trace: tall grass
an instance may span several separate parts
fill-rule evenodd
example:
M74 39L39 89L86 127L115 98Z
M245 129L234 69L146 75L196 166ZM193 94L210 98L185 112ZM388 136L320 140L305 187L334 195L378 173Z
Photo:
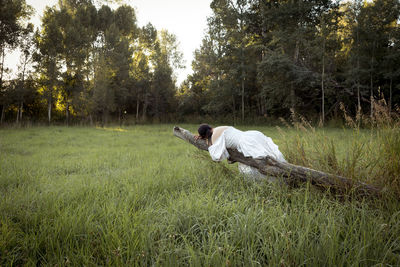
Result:
M400 120L394 112L391 117L386 107L378 102L374 104L375 113L373 118L358 115L354 118L350 117L342 105L347 128L338 129L326 128L317 128L308 123L306 119L293 113L289 124L285 122L286 129L277 128L284 140L282 148L286 153L289 162L340 175L356 180L377 185L389 194L399 197L400 193ZM287 131L288 127L293 131Z
M394 198L373 201L339 201L327 193L322 193L307 185L294 190L274 183L249 181L239 175L235 166L212 162L208 155L172 136L172 125L101 129L52 127L0 130L0 266L26 265L91 266L95 265L230 266L249 266L268 265L272 266L311 265L332 266L355 265L400 265L400 221L399 202ZM379 173L387 172L388 177L399 170L376 163L372 167L373 143L399 140L393 132L383 133L337 129L298 131L291 127L281 132L269 127L246 127L260 130L273 138L289 161L374 182ZM390 159L390 153L396 153L396 149L380 152ZM196 125L182 125L186 129L194 130Z

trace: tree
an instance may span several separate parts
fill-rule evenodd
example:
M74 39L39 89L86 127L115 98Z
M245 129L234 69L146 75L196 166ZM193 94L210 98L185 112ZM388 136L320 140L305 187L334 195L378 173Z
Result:
M182 53L179 51L176 36L165 30L161 30L155 43L153 56L152 58L152 62L154 66L151 88L154 101L153 111L156 118L160 119L160 114L173 110L175 105L174 100L175 94L176 92L174 75L173 74L174 68L182 68Z
M122 122L122 111L127 109L128 103L133 97L134 93L132 89L134 82L131 73L133 53L134 50L132 45L135 41L137 37L137 30L135 13L132 7L124 5L115 10L115 24L119 30L120 37L116 44L114 49L110 55L114 73L112 84L115 92L118 109L118 118L120 125Z
M62 49L60 56L65 70L63 74L63 81L68 83L60 87L66 114L66 124L69 125L70 107L75 103L82 103L81 99L76 99L81 97L84 90L88 91L89 81L89 77L92 73L92 69L90 60L93 55L93 47L97 34L97 11L91 1L63 0L59 2L59 15L57 17L62 37ZM86 83L84 78L86 75Z
M133 78L131 75L130 69L132 64L133 50L130 46L130 42L126 37L122 37L112 52L111 59L112 67L114 71L111 83L111 88L115 91L116 103L118 107L118 119L120 124L122 123L121 119L122 111L127 108L128 100L132 98L131 91L130 89L133 85Z
M298 108L302 110L306 109L310 110L318 95L318 91L316 86L319 70L315 70L315 61L314 59L315 51L320 51L321 49L316 50L314 41L318 36L318 28L321 28L321 19L324 14L329 14L333 7L331 1L316 1L266 1L260 4L263 16L263 27L267 30L264 38L268 40L263 50L267 52L259 66L259 77L260 83L265 85L263 89L268 99L279 96L278 101L270 100L270 108L280 106L286 109L290 108L294 110ZM274 71L275 65L279 71Z
M109 64L106 59L104 55L101 55L97 62L99 66L96 70L94 80L94 84L92 97L93 103L93 111L100 115L101 119L100 119L102 128L107 122L109 113L115 110L116 107L114 91L110 89L110 83L112 72Z
M23 34L20 38L19 43L20 48L22 52L20 59L20 62L18 78L18 82L17 89L18 87L17 102L17 115L16 122L17 124L22 120L23 108L25 97L30 95L32 87L26 85L26 77L30 75L30 70L29 66L33 60L34 48L35 50L34 43L34 38L33 25L29 24L27 28L24 30Z
M135 86L134 84L135 91L131 93L136 97L136 116L135 114L136 121L139 121L139 117L140 105L142 101L143 112L143 116L146 117L147 102L147 98L150 87L151 76L150 71L149 61L146 55L143 50L139 49L135 53L133 61L132 76L134 80Z
M139 32L139 40L137 50L135 53L142 53L147 58L149 62L145 65L144 61L142 62L143 72L144 70L143 76L148 77L147 81L142 89L142 99L143 103L142 108L143 106L142 113L142 119L144 122L147 118L148 110L151 94L150 89L151 91L152 77L152 70L150 69L150 65L152 62L155 54L154 54L157 38L157 31L155 27L150 23L142 27ZM149 69L147 71L145 66L148 65ZM137 57L139 60L143 57ZM137 60L135 64L137 64ZM137 115L138 117L138 110Z
M400 72L398 67L400 63L400 52L399 48L400 36L400 31L398 23L400 18L400 3L395 0L378 0L374 2L374 7L376 15L384 19L374 22L378 25L377 30L380 34L378 47L380 51L380 56L378 64L378 73L380 77L379 81L381 85L378 87L382 93L386 91L385 95L388 96L388 102L389 112L391 112L393 99L393 87L394 81L399 80L400 76Z
M344 57L343 61L347 63L347 68L348 69L344 70L346 74L346 85L353 89L356 88L357 106L357 113L361 112L361 86L361 69L360 36L361 25L358 20L358 17L362 7L361 0L357 0L352 3L348 3L341 6L342 12L341 23L340 29L340 33L342 40L342 51L345 51Z
M42 32L36 34L36 45L38 50L34 57L37 64L36 68L40 75L40 79L39 81L41 85L43 97L47 100L48 109L48 123L51 124L51 114L55 92L58 81L60 66L60 56L62 49L62 35L57 18L59 14L59 12L53 8L48 7L44 13L42 21Z
M225 58L229 60L231 63L224 73L229 74L226 78L234 83L229 86L234 86L236 89L234 95L240 96L241 115L242 123L245 118L245 111L246 83L249 83L251 75L250 72L252 61L246 60L249 56L250 48L248 34L249 1L245 0L216 0L211 3L210 7L213 9L215 16L214 22L220 23L224 30L224 33L227 39L227 43L225 47Z
M346 47L349 52L348 61L348 70L346 74L347 80L356 84L357 90L357 109L361 111L361 98L370 105L370 115L372 119L374 114L373 104L378 91L388 88L390 103L393 80L397 77L395 69L398 58L398 53L396 57L396 32L398 28L399 10L399 5L398 1L377 0L370 3L361 3L359 0L352 5L346 6L345 15L347 15L348 34Z
M388 29L387 33L388 37L388 43L386 51L384 58L382 62L382 66L381 68L384 79L390 83L386 86L388 98L388 102L389 112L393 111L392 110L394 101L393 96L393 92L397 89L398 92L400 88L399 84L396 88L396 80L397 84L400 79L400 70L398 67L400 64L400 29L396 23L393 23L394 25Z
M339 44L338 29L338 21L339 15L338 10L338 6L333 5L320 15L320 21L318 25L316 25L317 30L316 34L315 43L310 41L309 54L313 56L310 66L313 71L320 74L321 88L321 112L320 121L322 125L324 125L325 119L326 96L328 96L328 102L332 105L335 97L334 92L328 87L334 88L334 74L336 71L336 60L337 52L340 46Z
M209 19L209 29L193 65L203 69L209 66L211 74L207 73L202 74L195 69L191 79L195 79L189 86L197 86L201 80L208 81L202 86L209 97L205 111L224 113L230 109L235 121L236 109L240 106L242 121L245 116L245 109L254 114L266 115L267 108L270 114L286 112L291 108L307 109L311 115L316 109L321 110L319 102L322 89L325 95L325 88L327 84L334 84L333 77L326 71L334 72L335 49L338 48L335 34L336 14L336 5L329 1L260 1L256 0L240 1L216 0L211 3L213 14ZM325 22L325 30L322 35L321 22ZM228 97L231 104L229 109L226 106Z
M5 69L4 66L5 55L6 48L14 48L18 45L19 41L19 37L26 32L26 25L23 23L25 19L29 17L32 11L31 7L26 4L25 0L2 0L0 6L0 73L0 103L2 107L0 123L1 125L3 123L6 105L5 96L5 88L3 88L3 77Z
M141 29L139 41L139 49L142 49L144 55L148 55L149 62L150 82L149 91L144 93L143 113L142 116L144 120L149 113L160 121L161 118L161 114L171 112L176 105L174 102L176 93L174 73L174 69L182 67L182 54L177 47L179 47L176 36L164 30L158 32L150 23Z
M95 58L102 65L94 69L94 83L93 92L94 102L96 106L94 110L101 113L102 119L102 124L106 123L108 114L118 109L118 114L119 122L122 123L121 119L122 111L128 106L128 100L132 98L131 91L132 93L133 80L131 72L133 53L133 48L132 44L135 42L137 30L135 14L133 8L126 6L121 6L115 12L106 6L102 6L98 13L100 22L99 27L99 34L98 45Z
M201 110L211 114L224 113L228 110L230 110L235 124L236 118L237 98L239 95L241 69L236 67L237 63L234 58L234 54L232 48L230 34L224 24L224 20L234 18L231 16L225 17L226 6L227 2L213 2L213 8L219 11L208 19L208 31L199 50L195 51L195 59L192 65L194 72L191 78L191 87L190 92L197 98L202 95L204 98ZM239 50L235 49L236 53Z

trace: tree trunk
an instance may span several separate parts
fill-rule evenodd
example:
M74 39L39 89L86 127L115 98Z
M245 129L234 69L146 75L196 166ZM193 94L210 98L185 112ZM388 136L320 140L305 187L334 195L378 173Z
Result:
M107 112L103 107L102 118L102 123L101 127L104 128L107 123Z
M266 96L263 96L262 107L262 111L263 115L267 115L267 110L266 106L267 108L267 103Z
M139 104L140 106L139 98L137 98L136 109L136 122L138 122L139 118Z
M245 103L244 99L245 95L245 79L244 62L243 44L243 40L242 39L241 50L241 102L242 110L241 114L242 124L244 121L245 107ZM241 31L242 29L242 20L241 22Z
M322 122L322 126L324 125L325 115L325 101L324 103L325 93L324 83L325 75L325 38L323 41L323 47L322 64L322 73L321 82L322 100L321 107L322 117L321 115Z
M1 46L1 55L2 61L0 73L0 90L2 89L3 83L2 85L4 70L4 66L5 54L5 50L4 46Z
M243 77L241 82L242 94L241 100L242 110L242 124L244 121L245 106L243 105L245 105L244 100L244 89L245 91L244 83L244 79Z
M379 188L360 182L355 181L341 176L330 174L304 167L295 165L289 163L279 162L268 156L262 159L255 159L245 156L235 149L228 148L229 156L229 161L239 162L258 169L263 174L267 176L271 176L283 179L288 185L297 185L300 183L309 182L319 188L330 190L337 193L346 193L353 192L363 196L373 195L371 196L379 196L381 192ZM192 133L182 128L175 126L173 129L173 134L177 137L182 139L202 150L208 151L208 147L204 139L195 139Z
M261 16L262 18L262 22L261 20L262 26L262 44L266 44L267 42L267 29L265 25L266 25L266 20L265 16ZM261 55L261 61L263 61L265 56L265 45L262 46ZM264 11L262 7L262 2L265 0L259 0L259 2L258 4L261 9L260 8L261 14Z
M51 122L51 112L52 102L51 95L48 99L48 122L49 126Z
M21 98L22 98L20 106L18 107L17 118L17 124L22 121L23 103L23 96L25 92L23 91L27 90L25 88L25 78L26 66L28 62L28 57L29 56L25 55L24 62L23 62L22 79L22 90L23 90Z
M160 103L160 99L159 92L158 92L155 94L154 101L155 99L154 104L154 112L155 118L160 119L160 116L159 112L160 113L159 109L160 109L159 105Z
M18 105L17 110L16 123L17 125L19 122L19 118L20 108Z
M143 121L146 121L147 112L147 108L148 102L147 94L145 92L144 98L143 113L142 115Z
M70 116L69 107L69 103L67 99L66 110L66 123L68 128L69 124L69 114Z
M93 126L93 118L91 112L89 115L90 125Z
M232 107L233 121L233 125L236 125L236 119L235 104L235 99L233 93L232 96Z
M360 67L359 50L359 28L357 24L357 102L358 100L357 107L357 113L360 114L361 112L361 108L360 91Z
M121 127L122 124L121 119L121 109L119 106L118 111L118 118L119 126Z
M373 84L372 73L371 71L370 78L370 117L372 121L373 118L374 112L374 108L373 104L374 106L373 90Z
M1 126L3 124L5 113L5 104L2 105L2 110L0 122Z
M374 40L371 55L371 63L370 80L370 113L371 111L370 116L371 120L373 119L374 111L374 107L373 88L373 80L374 62L374 54L375 42Z
M101 123L101 128L104 128L104 122L105 118L103 117L105 117L104 112L104 108L101 113L100 121Z
M391 76L390 80L389 95L389 114L391 114L392 104L392 82L393 80Z
M2 62L0 72L0 93L1 93L3 85L2 81L3 81L4 64L5 56L5 50L4 46L1 46L0 49L1 49L0 53L1 53ZM5 103L2 103L2 111L0 121L0 125L2 125L4 120L5 112Z
M242 123L244 122L245 106L245 100L244 102L245 94L244 96L245 88L245 71L244 67L245 63L244 52L244 41L245 37L244 24L244 6L238 2L236 2L236 7L233 2L229 1L230 4L233 9L238 15L239 24L240 30L240 37L241 41L240 46L240 72L241 78L240 76L241 84L241 119Z
M23 107L23 103L21 100L20 109L20 118L19 119L21 123L22 121Z
M358 80L357 82L357 114L360 114L361 112L361 107L360 92L360 85Z
M295 89L292 81L290 89L290 99L291 107L295 112L295 101L296 103ZM299 54L299 44L300 46L298 39L296 42L294 54L294 60L295 66L298 62Z

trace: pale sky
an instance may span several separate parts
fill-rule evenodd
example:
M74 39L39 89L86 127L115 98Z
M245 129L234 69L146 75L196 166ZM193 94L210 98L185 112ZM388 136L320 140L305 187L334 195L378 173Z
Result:
M158 30L165 29L176 35L180 45L180 49L184 55L186 69L179 70L177 74L178 85L186 78L189 73L192 73L191 67L191 63L193 59L193 53L195 49L199 48L206 28L207 17L211 15L211 11L210 6L211 0L125 0L124 2L134 7L136 12L138 26L144 26L149 22L153 24ZM40 25L40 18L46 6L52 6L58 3L58 0L26 0L27 4L31 5L36 11L35 15L31 21L35 24L35 27ZM15 52L7 54L6 61L6 66L16 71L19 60L19 53Z

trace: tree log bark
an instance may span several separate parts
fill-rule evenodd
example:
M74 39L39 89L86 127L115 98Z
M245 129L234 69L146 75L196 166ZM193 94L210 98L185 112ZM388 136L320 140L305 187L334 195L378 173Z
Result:
M262 159L255 159L247 157L235 149L227 148L230 156L229 160L242 163L258 169L262 174L279 178L284 180L288 185L295 186L301 183L309 182L319 188L330 190L335 193L349 193L353 192L361 196L379 196L381 192L380 188L340 176L326 173L308 168L288 163L279 162L268 156ZM208 151L208 147L204 139L200 139L196 140L193 134L189 131L179 127L175 126L172 133L177 137L182 139L202 150Z

